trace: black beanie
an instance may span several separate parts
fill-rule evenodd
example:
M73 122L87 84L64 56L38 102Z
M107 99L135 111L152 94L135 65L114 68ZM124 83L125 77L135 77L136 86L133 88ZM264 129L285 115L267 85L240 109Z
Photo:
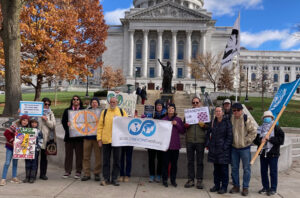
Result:
M174 108L176 112L176 105L173 103L171 103L171 105L170 103L168 107L174 107Z

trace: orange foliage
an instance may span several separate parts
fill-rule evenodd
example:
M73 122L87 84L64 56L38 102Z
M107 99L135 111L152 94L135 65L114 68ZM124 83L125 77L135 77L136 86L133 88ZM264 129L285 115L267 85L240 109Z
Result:
M102 87L104 87L110 90L111 89L115 87L117 87L123 85L125 82L125 78L124 78L122 70L120 69L113 70L113 68L109 66L105 67L103 73L101 77Z

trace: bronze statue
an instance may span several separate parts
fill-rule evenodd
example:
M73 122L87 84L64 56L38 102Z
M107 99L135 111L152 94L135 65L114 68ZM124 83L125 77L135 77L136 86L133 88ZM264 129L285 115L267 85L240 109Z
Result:
M171 88L172 84L173 70L169 61L167 61L167 65L166 66L161 63L160 59L158 59L158 60L162 67L164 72L163 75L163 81L162 83L163 93L172 93L172 89Z

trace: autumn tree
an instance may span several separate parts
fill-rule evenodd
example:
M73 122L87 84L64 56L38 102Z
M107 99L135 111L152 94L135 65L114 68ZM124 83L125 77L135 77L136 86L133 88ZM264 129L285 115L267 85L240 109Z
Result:
M4 56L4 60L1 64L6 63L4 64L5 70L5 105L3 115L7 116L11 116L16 115L19 107L19 103L22 98L21 91L20 68L20 49L21 45L19 24L21 8L22 8L22 0L1 0L1 13L0 17L1 23L0 27L1 45L2 47L0 52L2 52L0 58Z
M190 68L191 75L195 80L195 96L196 94L196 90L197 86L196 88L197 84L197 80L200 80L201 78L201 71L197 64L196 65L193 61L192 63L188 65L191 69Z
M199 79L202 80L208 80L212 85L213 83L214 91L215 92L216 92L217 86L217 82L219 78L221 71L221 60L222 54L213 55L212 53L208 52L207 53L198 55L197 58L192 61L193 62L189 64L191 68L198 68L199 72L200 70L200 75Z
M104 67L102 76L101 77L101 81L102 87L107 88L107 90L111 90L111 89L122 85L125 84L125 78L124 78L122 70L120 69L113 70L113 68L109 66L105 66L107 67Z
M233 89L233 83L234 79L233 77L233 73L232 69L226 68L224 68L221 73L220 76L220 77L218 81L218 89L221 90L225 90L225 93L228 89L228 91L232 91Z

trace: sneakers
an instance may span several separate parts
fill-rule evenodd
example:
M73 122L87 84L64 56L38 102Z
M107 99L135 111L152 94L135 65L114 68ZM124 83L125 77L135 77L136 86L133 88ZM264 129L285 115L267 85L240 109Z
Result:
M194 180L188 180L184 186L185 188L189 188L194 186Z
M227 193L227 189L226 189L223 188L219 190L218 193L219 194L223 194Z
M233 186L231 190L229 191L231 194L238 193L240 192L240 188L237 186Z
M17 178L16 176L15 178L11 178L13 179L9 182L17 184L19 184L23 182Z
M40 178L42 180L48 180L48 177L45 175L41 175Z
M81 173L80 172L76 172L75 176L73 177L76 179L80 179L81 175Z
M265 194L269 191L267 189L263 188L257 192L260 194Z
M127 176L124 177L124 182L129 182L129 177Z
M159 183L160 183L161 179L161 176L157 175L155 179L156 182Z
M70 177L71 174L66 172L62 177L62 178L66 179Z
M151 183L155 181L154 180L155 177L151 175L149 178L149 182Z
M241 192L242 196L248 196L249 190L248 192L248 188L243 188L242 193Z
M81 181L86 181L91 179L91 177L89 176L83 176L81 179Z
M277 193L273 190L269 190L267 193L268 196L271 196L276 194Z
M6 184L6 179L2 179L0 183L0 186L5 186Z
M119 186L121 185L117 182L119 181L114 180L110 183L115 186Z
M202 180L197 180L197 184L196 185L197 189L203 189L203 187Z

